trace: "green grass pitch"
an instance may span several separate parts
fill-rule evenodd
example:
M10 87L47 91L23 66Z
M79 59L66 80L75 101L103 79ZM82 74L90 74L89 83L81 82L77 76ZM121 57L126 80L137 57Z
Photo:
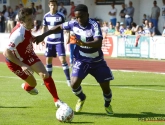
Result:
M38 83L37 88L39 91L39 95L30 95L23 90L22 91L21 85L24 81L17 77L11 72L9 70L4 63L0 63L0 125L60 125L64 124L75 125L165 125L165 75L161 74L152 73L136 72L131 72L113 71L115 79L111 83L111 87L113 94L112 104L115 115L111 116L106 116L104 108L104 102L101 89L98 84L92 76L88 75L84 80L82 84L83 90L87 97L87 98L81 113L75 113L74 120L70 123L61 123L56 119L55 115L56 109L54 105L53 100L47 89L42 85L42 81L39 76L35 75ZM71 88L67 86L64 74L61 68L55 67L54 70L53 75L60 98L65 102L74 110L75 105L77 101L77 97L72 93Z

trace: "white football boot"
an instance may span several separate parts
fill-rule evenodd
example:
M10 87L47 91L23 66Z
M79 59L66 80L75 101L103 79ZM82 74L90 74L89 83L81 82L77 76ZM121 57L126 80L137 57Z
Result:
M25 91L32 95L37 95L38 94L38 90L35 88L29 91L27 91L24 89L25 85L25 84L24 82L21 86Z
M67 107L67 104L60 100L56 101L55 104L56 108L58 108L63 105L66 105Z
M67 84L70 88L71 84L71 80L67 80Z

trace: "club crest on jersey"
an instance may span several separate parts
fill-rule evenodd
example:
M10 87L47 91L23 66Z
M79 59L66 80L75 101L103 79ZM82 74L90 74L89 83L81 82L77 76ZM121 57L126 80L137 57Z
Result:
M60 19L59 17L56 17L56 20L57 22L61 20Z
M88 37L92 36L92 34L91 30L87 30L86 33L87 38Z

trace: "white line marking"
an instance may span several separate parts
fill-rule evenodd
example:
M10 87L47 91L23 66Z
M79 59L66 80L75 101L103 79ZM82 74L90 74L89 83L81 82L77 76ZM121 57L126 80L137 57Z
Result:
M161 90L153 89L145 89L141 88L129 87L116 87L114 88L119 88L124 89L122 88L129 89L139 90L143 90L146 91L144 90L152 91L165 92L165 90ZM114 87L114 86L113 85L113 87Z
M165 90L151 89L147 89L132 87L127 87L117 86L119 87L115 86L111 86L111 87L123 89L129 89L136 90L140 90L147 91L145 90L152 91L161 92L165 92ZM18 77L14 77L4 76L0 76L0 78L6 78L17 79L21 79ZM95 84L85 83L81 83L84 85L88 85L91 86L89 85L94 86L99 86L99 84ZM59 81L55 80L55 82L64 83L66 83L66 81ZM35 80L42 81L42 79L41 79L37 79Z

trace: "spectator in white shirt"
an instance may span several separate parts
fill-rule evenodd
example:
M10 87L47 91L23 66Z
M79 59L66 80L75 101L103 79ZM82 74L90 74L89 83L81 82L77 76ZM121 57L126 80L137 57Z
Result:
M162 36L165 37L165 27L162 33Z
M43 19L43 12L42 5L40 5L39 4L38 9L36 12L36 20L38 20L38 24L39 22L41 26L42 23L41 23Z
M112 8L109 12L108 14L110 15L110 22L112 22L113 26L116 26L116 17L117 9L115 8L115 4L113 3L111 4Z

